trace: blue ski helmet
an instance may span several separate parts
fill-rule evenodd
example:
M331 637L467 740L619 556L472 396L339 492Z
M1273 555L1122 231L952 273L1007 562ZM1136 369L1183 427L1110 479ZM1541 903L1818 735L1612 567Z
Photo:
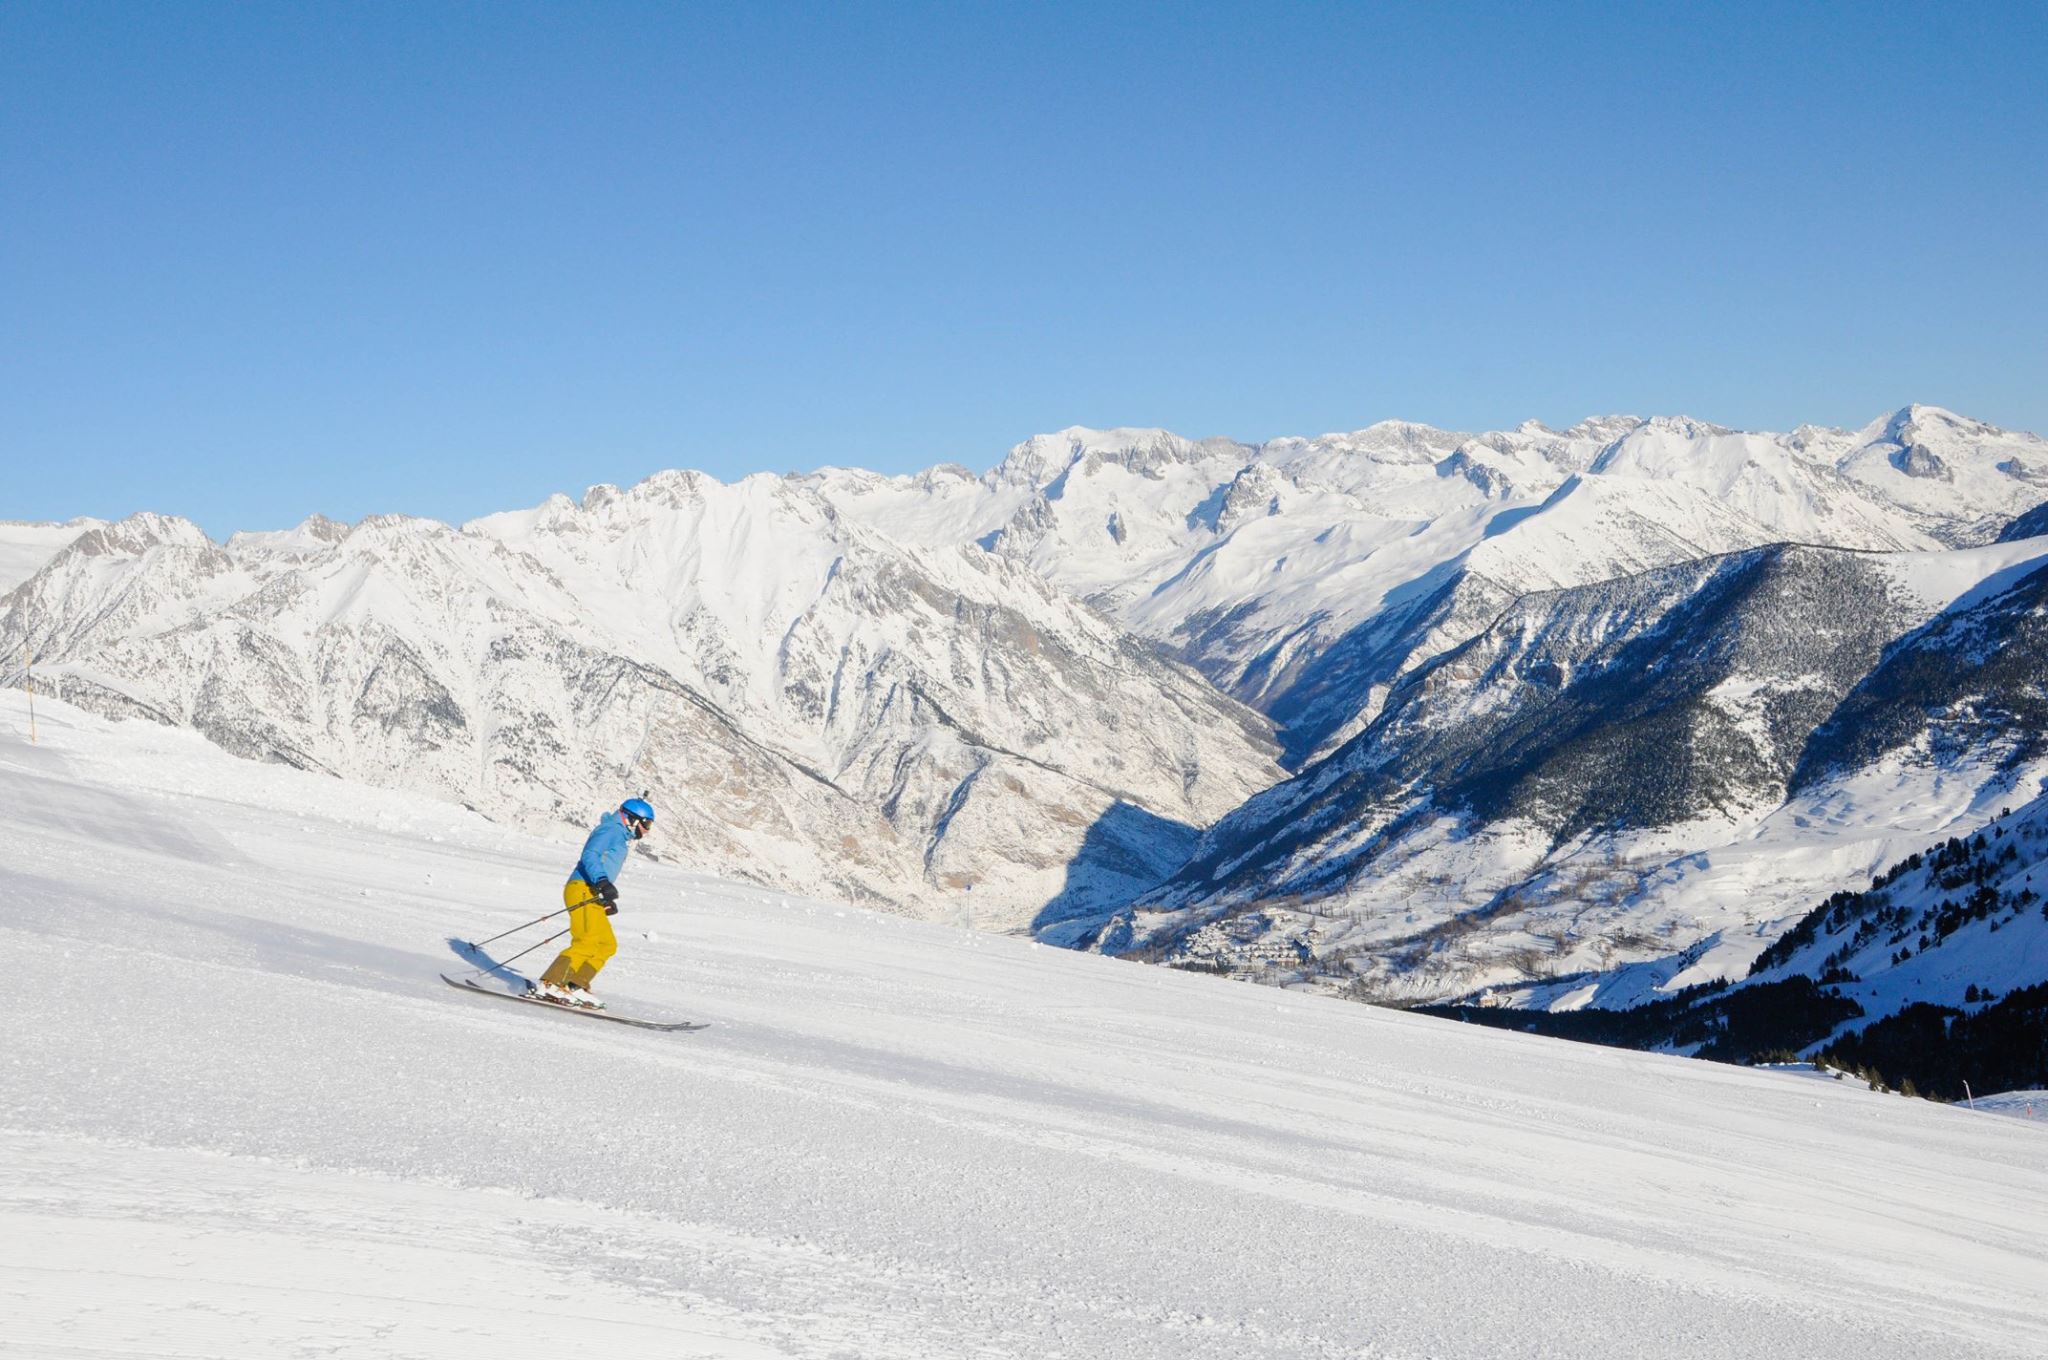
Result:
M651 804L644 799L635 797L625 800L619 810L627 816L651 825L655 819L655 811Z

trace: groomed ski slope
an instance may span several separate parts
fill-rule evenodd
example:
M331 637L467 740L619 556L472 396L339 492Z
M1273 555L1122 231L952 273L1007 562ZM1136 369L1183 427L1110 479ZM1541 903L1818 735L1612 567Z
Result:
M456 963L446 938L489 935L551 906L577 843L511 834L457 808L226 757L191 734L38 704L42 743L28 744L23 695L0 695L0 848L11 993L0 1076L0 1355L39 1357L493 1356L962 1357L2023 1356L2048 1348L2048 1126L1871 1093L1860 1086L1554 1042L1168 971L743 888L640 861L623 877L622 952L603 980L615 1006L712 1021L703 1034L652 1034L465 996L435 978Z

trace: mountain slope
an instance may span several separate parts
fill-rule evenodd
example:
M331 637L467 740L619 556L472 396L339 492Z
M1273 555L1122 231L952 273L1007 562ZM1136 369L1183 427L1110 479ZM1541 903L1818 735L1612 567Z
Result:
M2048 500L2014 519L2000 532L1999 541L2011 541L2048 534Z
M2048 905L2048 792L2016 810L2007 807L1982 830L1919 850L1871 878L1866 889L1834 892L1761 951L1739 982L1715 981L1654 999L1624 976L1568 978L1524 987L1493 989L1470 1004L1431 1008L1432 1012L1582 1040L1743 1061L1808 1052L1892 1086L1949 1100L1970 1100L1975 1092L2048 1088Z
M1517 601L1489 630L1404 680L1376 721L1336 755L1257 797L1205 834L1192 861L1099 940L1102 946L1351 988L1384 999L1437 999L1536 976L1591 974L1666 959L1659 985L1680 985L1742 968L1800 895L1816 896L1917 846L1902 836L1984 818L1983 809L2047 768L2034 728L2043 544L2035 540L1957 553L1861 554L1795 546L1763 549Z
M1810 738L1794 777L1795 784L1812 784L1838 771L1862 767L1899 748L1922 747L1936 760L2018 767L2048 755L2048 567L2031 558L1993 576L1973 591L1969 603L1950 609L1894 645Z
M433 800L230 759L189 732L45 708L43 745L25 744L22 695L0 694L0 834L16 889L64 908L0 920L18 971L9 1060L0 1071L0 1296L9 1300L7 1344L38 1355L180 1352L234 1360L340 1346L391 1356L504 1355L547 1344L627 1355L1100 1357L1223 1360L1584 1352L1757 1357L2019 1357L2048 1344L2035 1226L2048 1214L2037 1127L1836 1084L1568 1044L1223 983L801 899L640 861L627 870L622 952L603 977L614 1004L710 1020L700 1035L651 1035L460 996L432 976L456 965L443 937L488 935L548 905L577 839L526 835Z

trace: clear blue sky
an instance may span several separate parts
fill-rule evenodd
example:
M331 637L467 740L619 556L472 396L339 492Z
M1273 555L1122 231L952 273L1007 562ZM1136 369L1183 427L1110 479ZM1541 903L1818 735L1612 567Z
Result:
M678 465L729 477L839 463L899 472L950 460L983 469L1020 437L1069 424L1143 424L1254 439L1407 418L1472 429L1614 411L1685 413L1748 428L1859 423L1913 399L2048 433L2048 5L1376 5L50 4L9 0L0 15L0 519L176 511L215 532L393 510L456 520Z

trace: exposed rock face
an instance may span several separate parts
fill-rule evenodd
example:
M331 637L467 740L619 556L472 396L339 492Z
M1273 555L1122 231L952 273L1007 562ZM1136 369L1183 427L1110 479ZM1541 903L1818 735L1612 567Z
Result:
M1953 481L1954 477L1947 464L1937 455L1923 445L1913 444L1902 448L1890 456L1892 465L1909 477Z

